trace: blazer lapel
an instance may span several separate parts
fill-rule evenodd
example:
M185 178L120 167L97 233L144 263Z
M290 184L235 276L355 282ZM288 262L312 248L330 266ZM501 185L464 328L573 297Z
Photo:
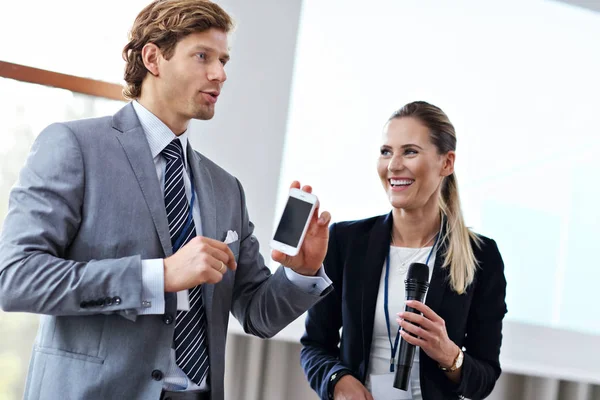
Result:
M220 240L223 238L217 238L217 227L216 204L214 189L211 176L207 168L202 164L200 156L192 149L191 143L188 140L187 153L188 163L192 172L201 218L202 235L213 239ZM203 296L209 333L209 341L210 343L211 325L213 311L212 307L215 284L203 284Z
M372 341L373 327L376 310L376 306L380 283L381 276L383 269L383 263L388 255L390 243L390 236L393 220L391 212L390 214L380 217L376 222L371 231L367 249L363 265L359 265L363 272L361 300L362 308L361 321L363 332L363 351L365 363L365 370L361 373L366 374Z
M207 169L203 164L199 155L192 149L191 145L188 141L187 152L188 163L192 171L196 193L198 197L198 204L200 208L202 231L203 236L219 240L224 238L217 238L217 226L216 205L215 194L211 175Z
M130 103L113 116L113 128L120 132L116 137L123 148L138 182L142 193L153 220L161 244L166 257L172 255L172 246L168 228L168 224L163 195L157 178L156 171L149 145L134 109L131 103Z

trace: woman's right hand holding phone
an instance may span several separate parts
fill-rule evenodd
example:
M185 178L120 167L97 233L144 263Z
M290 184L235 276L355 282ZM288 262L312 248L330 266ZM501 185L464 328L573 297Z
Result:
M371 394L361 382L351 375L345 375L337 382L334 388L334 400L374 400Z

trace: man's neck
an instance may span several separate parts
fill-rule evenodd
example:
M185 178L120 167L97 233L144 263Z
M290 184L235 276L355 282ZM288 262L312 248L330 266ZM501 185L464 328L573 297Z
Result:
M154 96L150 93L140 96L137 100L140 104L159 119L177 136L179 136L186 131L190 120L183 119L172 112L170 112L168 107L158 100L158 96Z

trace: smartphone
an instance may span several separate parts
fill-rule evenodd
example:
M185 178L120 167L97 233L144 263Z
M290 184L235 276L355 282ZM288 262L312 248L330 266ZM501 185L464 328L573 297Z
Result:
M289 196L273 238L271 241L271 248L282 252L288 255L293 256L297 255L302 244L313 214L318 202L318 198L314 195L298 189L292 188L289 193Z

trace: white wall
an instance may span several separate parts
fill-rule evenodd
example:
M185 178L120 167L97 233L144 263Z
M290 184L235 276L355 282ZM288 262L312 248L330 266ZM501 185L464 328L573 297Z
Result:
M237 177L244 186L250 217L256 226L255 234L261 244L261 253L269 260L268 244L272 233L275 206L278 193L280 171L286 128L298 24L302 0L222 0L217 2L236 19L237 28L234 34L231 51L232 58L227 67L228 78L218 102L214 119L208 122L194 121L190 129L192 142L195 148Z
M554 0L556 1L560 1L580 7L600 12L600 2L597 0Z
M256 236L262 244L262 253L268 261L269 250L267 245L272 233L278 198L285 190L286 182L279 187L287 127L299 18L301 10L301 0L223 0L219 2L236 18L238 25L232 48L232 61L228 68L229 78L218 104L216 117L211 122L197 122L192 125L192 142L197 149L238 177L245 186L251 219L256 223ZM504 333L502 356L504 371L510 372L600 383L600 372L597 361L600 357L600 339L596 336L508 321ZM300 318L278 336L278 340L298 341L303 328L303 322ZM240 332L239 324L233 323L231 329L234 334ZM570 352L577 344L580 350ZM299 363L296 358L289 363Z

